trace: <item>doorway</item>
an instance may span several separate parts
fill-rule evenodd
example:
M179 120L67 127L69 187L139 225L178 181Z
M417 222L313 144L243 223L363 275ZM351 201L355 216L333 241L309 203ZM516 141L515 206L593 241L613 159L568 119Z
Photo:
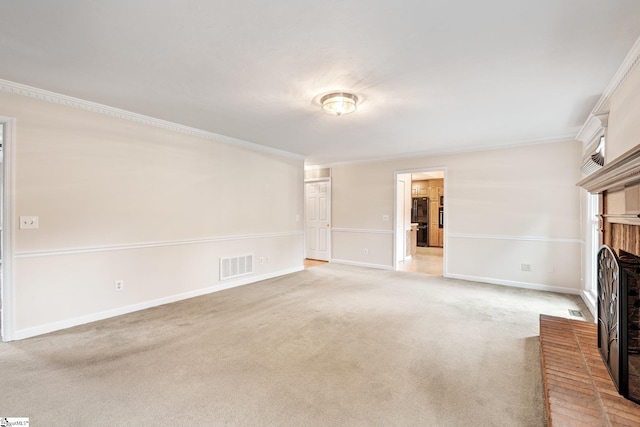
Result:
M305 258L314 260L325 261L329 261L331 257L331 182L329 178L324 180L306 181L305 185Z
M446 252L445 202L446 198L446 168L430 168L426 169L396 172L396 197L395 258L395 269L401 271L407 271L425 274L445 276Z

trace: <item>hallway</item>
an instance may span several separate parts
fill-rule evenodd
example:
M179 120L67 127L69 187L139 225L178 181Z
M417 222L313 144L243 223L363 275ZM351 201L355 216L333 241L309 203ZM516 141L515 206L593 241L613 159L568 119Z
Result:
M431 247L416 247L416 255L412 257L412 258L400 263L399 271L405 271L433 275L442 276L443 272L443 248Z

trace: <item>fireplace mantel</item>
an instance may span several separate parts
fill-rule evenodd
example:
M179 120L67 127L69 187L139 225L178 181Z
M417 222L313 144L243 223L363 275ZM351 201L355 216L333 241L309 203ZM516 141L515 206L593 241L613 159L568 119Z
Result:
M591 193L600 195L599 229L602 234L602 244L612 247L617 254L620 249L640 257L640 144L615 159L577 183Z
M640 144L633 148L595 172L578 182L577 185L586 189L589 193L596 194L606 191L617 191L636 184L640 184Z

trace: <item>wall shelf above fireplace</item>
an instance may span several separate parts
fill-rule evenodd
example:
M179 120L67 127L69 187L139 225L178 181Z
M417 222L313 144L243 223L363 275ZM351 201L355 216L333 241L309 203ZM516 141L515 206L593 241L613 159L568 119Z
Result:
M624 189L625 187L640 183L640 144L633 148L595 172L578 182L577 185L594 194L602 193L604 191L615 191Z

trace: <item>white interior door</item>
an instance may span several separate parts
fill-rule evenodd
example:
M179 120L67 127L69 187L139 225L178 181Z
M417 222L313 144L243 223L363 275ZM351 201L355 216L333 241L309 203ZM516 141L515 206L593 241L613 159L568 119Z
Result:
M321 181L305 183L305 201L306 241L306 249L305 258L329 261L331 256L331 191L330 180L325 181Z

